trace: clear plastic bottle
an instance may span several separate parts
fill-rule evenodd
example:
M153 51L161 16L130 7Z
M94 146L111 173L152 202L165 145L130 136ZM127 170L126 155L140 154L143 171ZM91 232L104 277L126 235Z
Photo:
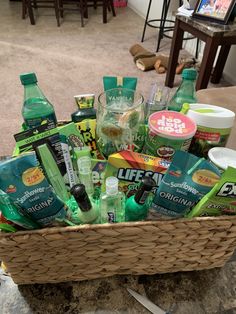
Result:
M190 69L184 69L182 73L182 82L178 89L169 102L168 106L168 110L176 111L180 112L184 103L188 103L188 104L197 102L195 86L195 83L197 75L197 71L193 68L188 68Z
M37 127L46 122L50 122L50 121L56 125L57 122L53 106L47 99L44 95L40 89L37 84L37 78L35 73L27 73L19 75L21 82L24 87L24 101L22 111L22 115L24 119L27 128L32 128Z
M83 157L78 158L77 162L79 174L79 177L80 183L84 184L86 188L86 190L89 195L93 195L94 191L94 187L92 179L92 171L91 158L87 156L83 156Z
M101 222L102 223L113 223L124 222L125 220L125 197L124 193L118 190L118 179L115 177L108 177L106 180L106 191L105 193L101 193L100 200Z

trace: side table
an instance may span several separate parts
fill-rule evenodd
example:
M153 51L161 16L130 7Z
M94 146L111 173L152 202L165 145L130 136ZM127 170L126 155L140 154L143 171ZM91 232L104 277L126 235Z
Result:
M205 42L205 46L200 69L196 85L196 90L207 88L218 47L221 46L218 58L212 75L211 82L215 84L219 83L231 46L232 45L236 44L236 23L226 25L222 25L182 16L177 16L176 19L174 33L171 47L169 63L166 78L165 85L169 87L173 87L176 66L178 61L179 53L182 47L183 37L185 31L192 34L197 38Z

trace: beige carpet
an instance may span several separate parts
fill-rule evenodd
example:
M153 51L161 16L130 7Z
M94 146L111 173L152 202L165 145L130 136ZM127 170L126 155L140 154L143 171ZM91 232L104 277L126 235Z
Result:
M106 75L137 76L139 80L138 90L147 97L152 82L164 83L165 75L159 75L154 71L144 73L138 70L133 62L128 50L131 45L140 41L144 21L132 11L127 8L117 10L117 17L113 18L109 14L109 20L107 24L102 23L101 10L89 10L89 17L84 28L80 27L80 15L67 13L60 28L56 27L56 20L52 9L45 10L39 9L35 26L30 25L29 20L21 20L21 3L4 0L0 0L0 84L1 113L0 118L0 132L1 136L0 155L10 154L14 145L13 133L18 131L22 121L21 112L23 97L23 89L19 80L19 73L33 71L37 74L40 87L54 106L58 119L70 119L70 115L75 109L73 95L81 93L95 93L97 97L103 88L102 77ZM154 50L156 45L156 31L149 28L144 45L147 49ZM160 51L168 53L171 40L164 40ZM178 76L176 84L181 80Z

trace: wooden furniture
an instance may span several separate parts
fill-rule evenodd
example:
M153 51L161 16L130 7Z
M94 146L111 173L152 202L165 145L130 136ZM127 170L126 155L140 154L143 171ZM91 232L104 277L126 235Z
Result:
M218 47L221 46L218 58L212 75L211 82L215 84L219 83L230 49L231 45L236 44L236 23L227 25L222 25L191 18L181 16L177 16L176 19L174 33L171 47L169 63L165 83L166 86L173 87L175 72L180 50L182 46L184 32L186 31L205 42L205 47L199 74L196 84L196 90L207 88Z
M22 0L22 18L24 19L28 10L28 12L29 17L31 25L35 25L34 9L45 8L52 8L54 9L57 23L57 26L60 26L60 20L58 6L57 1L59 0Z
M85 2L85 12L84 17L88 18L88 7L93 7L95 10L98 6L102 6L103 16L102 14L103 23L107 23L107 11L111 11L113 16L114 16L115 18L116 14L114 6L113 0L84 0Z
M22 16L23 20L26 17L27 11L32 25L35 25L34 9L43 8L53 8L55 12L56 22L57 20L57 26L60 26L60 17L63 18L65 9L67 11L78 11L80 12L81 20L81 27L85 26L84 25L85 0L22 0Z
M81 27L84 27L84 17L86 9L85 7L86 3L86 1L84 0L54 0L56 1L58 10L60 14L59 21L59 25L60 23L60 17L63 18L64 16L64 12L67 11L78 11L80 12L81 22Z

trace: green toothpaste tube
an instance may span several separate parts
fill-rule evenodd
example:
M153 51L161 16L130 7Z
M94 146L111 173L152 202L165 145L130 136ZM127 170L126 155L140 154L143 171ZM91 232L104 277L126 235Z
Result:
M54 189L58 197L59 196L65 203L69 198L69 196L62 176L58 168L55 160L47 144L44 144L37 147L36 150L47 177L47 178Z
M228 167L226 171L223 174L220 180L207 195L204 196L200 201L187 216L189 218L200 216L209 216L232 215L236 215L236 168Z

